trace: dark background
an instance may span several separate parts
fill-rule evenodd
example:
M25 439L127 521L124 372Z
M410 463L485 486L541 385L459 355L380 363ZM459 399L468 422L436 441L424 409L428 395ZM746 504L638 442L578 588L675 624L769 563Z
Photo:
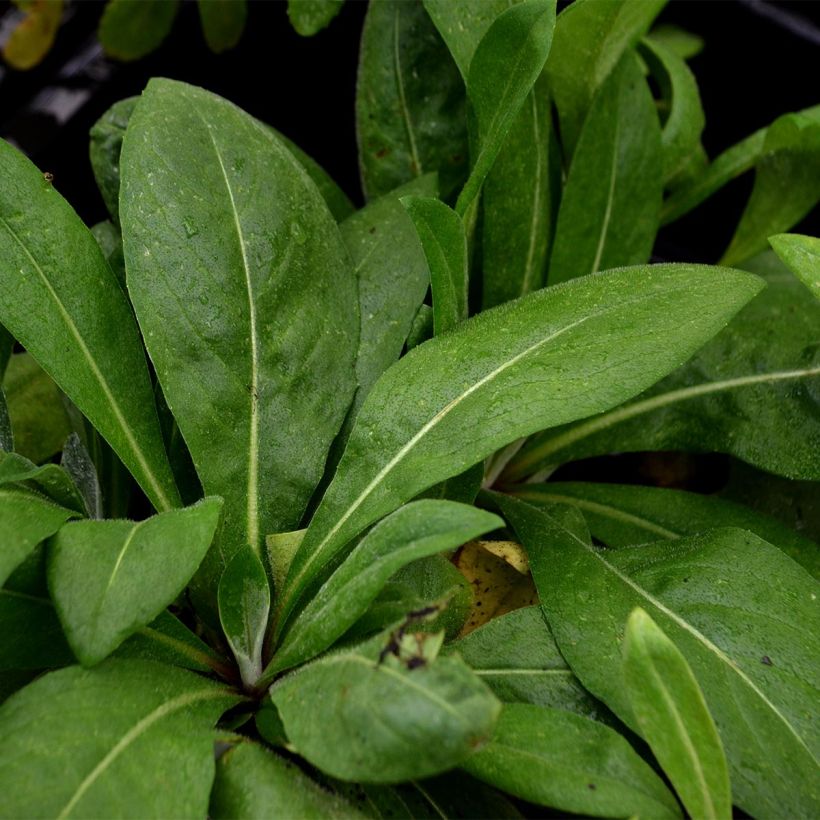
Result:
M358 42L366 7L364 0L349 0L329 28L312 38L299 37L288 24L285 0L250 0L247 28L238 48L221 55L211 54L202 36L195 2L185 1L170 36L159 51L136 63L124 64L105 60L96 44L95 31L104 2L95 0L74 0L52 51L41 66L29 72L0 71L0 136L14 140L42 170L54 173L54 183L89 224L105 218L105 210L95 188L87 156L88 130L115 100L140 93L150 76L161 75L197 84L226 97L255 116L279 128L321 163L357 203L362 201L356 159L354 105ZM706 115L705 145L710 157L786 112L820 103L820 2L762 2L758 0L671 0L658 21L677 24L703 37L707 46L690 64L698 79ZM661 232L657 250L663 258L714 262L728 242L752 185L752 175L745 175L686 218ZM820 234L820 219L815 213L799 229ZM0 18L9 16L11 3L0 0Z

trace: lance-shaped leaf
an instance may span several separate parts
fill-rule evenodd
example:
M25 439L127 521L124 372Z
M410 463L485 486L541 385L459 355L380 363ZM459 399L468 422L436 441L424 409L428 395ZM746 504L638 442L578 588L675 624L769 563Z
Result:
M674 797L648 764L634 751L625 738L607 726L565 711L525 704L506 704L503 709L491 741L463 764L463 768L472 775L511 794L537 804L560 810L590 816L643 816L657 818L680 818L680 810Z
M238 744L217 759L215 776L208 813L215 820L257 820L261 817L297 817L306 820L352 820L369 816L359 812L350 802L320 786L306 775L293 763L254 743L247 742Z
M468 253L466 233L460 216L440 200L420 197L404 197L401 201L412 219L429 266L433 306L434 333L438 335L454 327L460 322L467 318L468 280Z
M749 530L780 549L820 580L820 547L814 542L773 518L740 504L716 497L678 490L605 483L572 483L550 482L542 485L527 485L515 490L514 495L535 506L566 504L581 510L594 537L608 546L617 548L664 539L673 539L695 534L718 527L734 527ZM553 514L549 506L546 511Z
M478 195L519 112L543 68L550 50L555 19L555 2L551 0L528 0L506 10L495 19L478 45L470 63L467 79L467 91L475 121L475 135L476 149L469 178L459 196L456 206L458 214L464 217Z
M179 502L163 446L142 345L128 302L94 239L71 208L33 164L5 142L0 142L0 174L4 180L0 204L0 319L109 442L158 509L167 509Z
M120 210L130 293L164 394L188 446L205 492L225 497L226 523L220 542L220 555L213 555L204 571L215 583L225 563L245 543L258 552L266 533L295 528L320 477L330 444L339 429L356 385L352 368L359 334L355 279L337 228L314 185L283 145L240 110L203 90L168 80L152 80L133 115L123 144Z
M746 273L696 266L656 266L615 271L529 294L518 301L484 312L410 352L381 377L363 405L343 459L295 557L281 601L280 618L285 618L312 579L362 530L425 489L464 470L504 446L540 428L587 416L597 407L611 407L675 367L716 332L760 287L760 281Z
M260 559L250 547L245 547L238 552L228 564L219 582L218 595L219 615L223 630L239 667L242 680L246 687L254 687L262 672L262 652L269 617L271 596L270 587L264 567Z
M782 234L769 237L769 242L780 258L813 293L820 300L820 239L813 237L794 234Z
M0 708L0 731L4 740L0 753L0 790L3 794L3 815L10 817L115 817L133 814L143 817L205 817L214 773L213 726L220 714L239 701L233 692L191 672L147 661L112 660L93 670L72 667L44 676L11 697Z
M560 119L561 140L567 157L572 155L588 110L596 93L619 62L623 54L640 39L665 4L666 0L644 0L640 3L629 0L610 0L606 3L595 0L577 0L562 11L556 23L553 47L546 65L547 74Z
M589 110L575 150L561 201L547 280L552 284L621 265L643 263L648 260L658 228L663 183L660 124L650 92L635 55L628 52L600 89Z
M328 26L341 10L344 0L288 0L288 6L287 13L292 26L302 36L312 36Z
M314 657L327 648L363 615L392 575L411 562L448 550L453 550L467 542L504 524L498 516L470 506L447 501L421 500L404 506L375 526L359 543L348 557L314 596L288 630L266 674L271 675Z
M418 176L438 170L443 195L450 194L465 176L468 153L466 126L466 98L462 81L446 47L419 0L382 0L369 6L362 34L356 97L356 117L360 172L365 195L369 198L382 196Z
M727 766L721 740L697 682L684 656L644 610L636 607L627 621L623 647L623 673L631 706L641 732L675 788L690 816L712 820L732 818L731 791Z
M427 777L455 767L489 739L501 705L486 686L457 658L426 658L428 644L437 644L435 635L408 636L414 654L402 659L390 652L394 637L378 636L362 648L327 656L281 679L271 689L271 697L280 714L289 740L300 755L326 773L343 780L391 783Z
M80 661L89 666L99 663L128 637L160 614L181 592L201 562L212 541L219 521L222 504L221 499L211 498L185 509L167 512L138 523L126 521L80 521L64 526L50 542L48 554L48 577L50 591L70 645Z
M247 5L246 0L198 0L198 10L204 36L209 48L215 53L220 53L236 46L240 39L245 28L247 13Z
M109 0L102 15L98 31L99 40L108 55L124 61L132 61L142 58L159 47L170 31L179 8L179 0Z
M820 322L820 304L783 268L768 276L768 287L687 364L629 404L563 428L551 430L531 439L511 462L504 474L506 480L516 480L551 465L606 453L661 450L710 451L726 452L764 469L793 478L820 479L820 417L816 387L820 374L816 332Z
M624 683L621 657L622 625L636 605L644 608L680 649L695 674L725 746L736 804L748 812L813 816L820 805L817 787L818 729L810 722L817 696L815 668L818 651L817 581L779 550L747 531L727 528L692 537L617 550L599 550L567 533L544 513L519 500L499 496L497 502L527 548L542 605L559 649L583 684L631 727L638 727Z
M76 433L72 433L66 441L63 450L61 458L61 467L69 476L83 499L85 510L90 517L97 519L103 518L103 500L98 476L93 461Z

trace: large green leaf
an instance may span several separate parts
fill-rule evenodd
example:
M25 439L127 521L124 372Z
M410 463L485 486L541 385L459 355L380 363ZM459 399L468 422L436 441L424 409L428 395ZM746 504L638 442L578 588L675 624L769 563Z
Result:
M280 618L286 617L311 580L363 529L425 489L464 470L504 446L541 428L590 415L598 407L611 407L639 391L687 358L760 288L759 280L740 272L695 266L659 266L618 270L530 294L517 301L479 314L447 333L413 349L381 377L363 405L344 456L293 561L280 606Z
M435 635L407 635L401 643L393 635L373 639L365 647L327 656L281 679L271 689L271 697L280 714L289 740L298 753L326 773L344 780L391 783L431 776L459 765L490 737L501 705L487 688L459 658L427 658L428 644L437 644ZM410 644L412 653L404 656L404 644Z
M621 265L645 263L649 258L658 228L663 183L660 124L650 92L634 53L627 53L594 98L580 134L570 167L559 210L547 280L552 284Z
M491 741L463 764L465 770L482 780L525 800L559 810L590 816L641 816L656 818L679 818L680 812L676 800L653 770L631 747L625 738L607 726L565 711L525 704L506 704L503 709Z
M820 479L820 417L816 387L820 373L817 344L817 328L820 324L820 305L784 268L768 276L768 287L687 364L629 404L563 428L548 431L530 440L506 469L505 480L516 480L551 465L606 453L657 450L716 451L729 453L761 468L793 478Z
M347 558L318 591L290 627L268 670L269 675L310 659L326 649L363 615L389 579L405 565L428 556L457 548L463 544L503 525L499 517L473 507L448 501L421 500L405 505L375 526L359 543Z
M676 790L691 817L712 820L732 818L732 802L728 770L721 740L697 682L686 660L674 644L641 608L635 608L627 621L623 647L623 674L629 700L638 726Z
M134 114L123 142L120 209L130 294L165 396L187 444L206 493L225 498L225 530L206 572L218 578L224 563L245 543L258 552L266 533L295 528L321 475L329 445L340 427L355 387L353 364L358 337L355 279L337 228L312 182L281 143L238 108L200 89L167 80L151 80Z
M466 130L466 98L461 78L445 46L419 0L380 0L369 5L362 35L356 101L356 116L360 167L364 191L368 198L381 196L416 177L438 170L443 194L448 195L465 175L468 153Z
M236 46L244 32L247 14L247 5L246 0L198 0L198 10L204 36L209 48L215 53L220 53Z
M344 0L288 0L288 16L292 26L301 36L312 36L329 25L341 10Z
M813 237L794 234L783 234L769 237L769 242L780 258L816 296L820 300L820 239Z
M159 615L182 591L204 557L212 541L219 521L222 504L220 499L211 498L185 509L166 512L136 524L128 521L80 521L65 525L49 543L48 572L49 587L68 640L78 659L87 666L100 662L127 638Z
M178 505L178 497L163 445L142 345L129 304L94 239L73 210L31 162L8 144L0 141L0 175L3 179L0 203L0 319L109 442L159 510Z
M603 483L571 483L552 482L542 485L527 485L515 490L516 496L535 506L566 504L581 509L594 537L608 546L617 548L665 539L673 539L696 534L717 527L736 527L750 531L779 548L809 571L815 578L820 579L820 547L814 542L773 518L744 506L717 497L670 489Z
M214 773L213 726L219 715L239 699L228 690L190 672L146 661L110 661L94 670L72 667L42 677L8 699L0 708L0 793L4 794L0 816L8 818L33 817L84 817L203 818L207 812L209 792Z
M120 60L129 61L140 59L159 47L170 31L179 8L179 0L109 0L101 18L98 31L99 40L107 54Z
M680 649L699 682L726 749L735 800L746 812L776 816L815 816L820 808L816 755L820 745L811 718L817 698L818 617L816 611L817 581L779 550L745 530L727 528L692 537L611 551L600 550L575 538L540 511L521 501L499 496L499 504L526 547L542 605L560 650L585 687L607 704L628 726L637 726L623 678L621 651L624 623L635 606L643 607Z

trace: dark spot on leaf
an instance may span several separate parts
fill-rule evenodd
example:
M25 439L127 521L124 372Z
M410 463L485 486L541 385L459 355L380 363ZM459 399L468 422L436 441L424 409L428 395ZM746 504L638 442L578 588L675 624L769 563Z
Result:
M376 233L376 227L374 226L369 229L369 232L371 235Z
M588 783L587 786L588 789L593 791L596 790L596 785L593 783Z
M381 159L385 157L389 154L389 149L385 147L376 152L375 155L376 158Z
M408 670L413 670L422 667L426 666L426 660L421 657L411 657L406 664Z
M768 655L764 655L761 659L761 663L767 666L773 666L773 662L772 661Z

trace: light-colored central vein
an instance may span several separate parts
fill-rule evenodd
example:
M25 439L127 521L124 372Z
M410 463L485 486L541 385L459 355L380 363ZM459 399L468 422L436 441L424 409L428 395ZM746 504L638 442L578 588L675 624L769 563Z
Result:
M573 676L572 670L567 669L473 669L473 673L479 677L484 676L498 677L507 676Z
M223 690L207 690L185 694L166 702L138 721L109 751L83 780L58 815L58 820L62 820L70 814L88 790L125 750L156 723L164 717L197 701L225 697L229 694Z
M248 451L246 524L247 540L252 549L258 553L260 546L259 541L258 500L259 440L259 359L257 318L253 287L245 240L233 191L220 151L209 126L206 122L207 130L215 151L230 200L232 214L242 259L249 309L251 360L251 376L249 414L249 440Z
M102 393L111 408L113 414L140 469L142 479L147 483L146 490L159 511L169 510L174 506L150 466L107 381L74 321L38 262L5 219L0 215L0 221L14 240L19 246L40 278L70 333L88 364L92 374L98 383ZM78 406L85 412L79 401Z
M118 555L105 588L100 598L100 602L97 608L97 618L99 616L104 604L105 599L111 588L125 556L136 534L144 522L141 522L134 525L128 534Z
M395 8L394 19L394 35L393 39L394 69L396 76L396 82L400 105L408 139L410 149L412 166L411 170L416 177L422 175L423 170L416 143L414 130L406 100L400 55L400 25L401 3L397 3Z
M528 247L526 257L524 278L522 284L521 295L528 293L541 283L535 281L536 270L534 264L538 233L538 225L543 216L541 205L543 167L542 152L540 127L538 119L539 115L535 92L531 91L529 98L532 110L533 128L533 136L536 162L535 177L532 193L532 204Z
M605 245L612 213L617 167L617 155L620 127L619 119L616 123L609 183L606 206L600 232L599 239L592 267L590 272L594 273L598 271L600 266Z

